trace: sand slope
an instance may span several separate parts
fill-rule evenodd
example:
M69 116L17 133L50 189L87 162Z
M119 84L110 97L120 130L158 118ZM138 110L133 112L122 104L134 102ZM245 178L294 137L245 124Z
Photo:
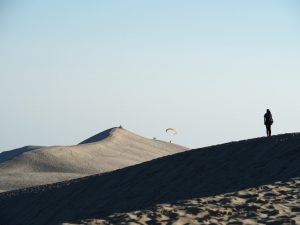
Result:
M255 225L276 224L281 225L300 224L300 177L283 182L278 182L253 188L243 190L236 192L207 197L183 200L172 203L158 204L150 208L124 213L115 213L104 219L87 219L80 221L80 224L98 225L115 224L166 224L205 224L209 225L214 224L219 224L224 225L231 224L237 225L241 224Z
M10 190L33 186L43 184L52 183L85 176L93 174L106 172L132 165L166 155L184 151L186 148L176 145L156 140L152 140L142 137L124 129L118 128L113 128L102 132L88 139L81 144L73 146L59 146L49 147L31 146L18 149L11 151L0 153L0 190Z
M246 220L245 224L253 224L253 213L262 217L266 217L264 221L270 221L270 224L282 224L282 219L287 218L298 222L299 210L297 199L299 195L299 180L294 178L300 177L300 134L287 134L265 138L261 138L231 143L188 151L164 157L104 174L92 176L50 185L36 187L0 194L0 223L8 225L79 223L93 219L105 219L109 221L109 216L118 219L118 213L131 213L134 220L144 221L151 214L151 220L156 217L164 216L163 213L153 214L159 207L164 209L166 213L171 212L164 218L170 222L174 221L181 214L179 224L183 221L194 220L187 215L209 210L209 217L205 219L203 214L200 218L207 221L222 223L217 221L227 209L233 213L228 213L228 220ZM260 210L252 205L259 204ZM189 204L196 209L188 209ZM124 217L124 224L129 224ZM149 213L143 210L152 209ZM232 212L237 208L239 212ZM176 213L172 214L173 209ZM137 215L139 211L143 212Z
M22 154L23 153L34 150L42 148L44 146L24 146L24 147L9 151L5 151L0 153L0 163L10 160L17 156Z

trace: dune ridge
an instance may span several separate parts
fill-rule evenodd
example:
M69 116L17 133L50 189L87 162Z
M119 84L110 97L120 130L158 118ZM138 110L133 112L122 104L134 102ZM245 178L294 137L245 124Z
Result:
M93 174L103 173L153 159L159 157L187 150L187 148L177 145L161 141L153 140L142 137L125 129L117 128L111 128L96 135L82 142L79 145L69 146L33 147L26 147L11 151L5 152L0 155L0 160L2 160L0 164L0 190L11 190L72 179Z
M275 207L281 207L281 213L270 209L263 220L279 224L284 217L298 223L299 213L298 203L290 196L299 196L299 181L295 178L300 177L300 134L279 135L268 138L258 138L192 150L163 157L103 174L86 177L54 184L35 187L15 191L0 193L0 214L1 222L8 225L13 224L59 224L64 223L81 224L85 221L90 221L91 225L95 219L103 221L109 221L109 217L116 218L118 214L129 213L134 217L137 211L141 211L145 217L150 216L142 211L160 205L176 209L176 203L194 201L195 213L199 213L201 207L212 197L210 204L217 204L221 207L226 206L226 201L235 201L240 208L247 207L246 202L250 199L264 207L270 207L263 203L269 195L270 201L282 202ZM228 220L247 220L249 225L253 218L249 215L237 213L228 216ZM180 210L182 215L166 218L167 223L179 217L183 221L189 217L184 215L188 207L181 206ZM284 187L278 187L277 192L282 191L286 188L290 188L291 195L280 194L266 195L270 191L275 193L276 185L280 186L280 182ZM205 218L209 221L217 220L216 224L222 224L217 221L219 212L214 213ZM260 187L270 189L262 193L262 203L255 195L259 195L258 191ZM263 213L257 209L253 214ZM246 196L252 191L254 196ZM227 193L236 193L233 196ZM287 212L293 210L293 214ZM244 224L241 222L233 224ZM284 211L285 207L290 208Z
M96 142L101 141L113 135L113 132L117 129L115 128L111 128L109 129L108 129L93 136L79 143L78 145L82 144L86 144Z
M43 146L25 146L17 149L15 149L11 151L5 151L0 153L0 163L4 162L8 160L10 160L19 155L26 152L38 149L43 148Z

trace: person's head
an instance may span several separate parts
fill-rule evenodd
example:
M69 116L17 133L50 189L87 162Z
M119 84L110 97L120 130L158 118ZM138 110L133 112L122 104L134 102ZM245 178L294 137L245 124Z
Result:
M271 113L269 109L267 109L267 112L268 114Z

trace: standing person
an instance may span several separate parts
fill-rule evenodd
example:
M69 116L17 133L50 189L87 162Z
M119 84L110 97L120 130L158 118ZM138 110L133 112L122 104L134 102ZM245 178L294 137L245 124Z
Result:
M264 115L264 123L266 127L267 136L269 136L267 137L271 136L271 125L273 124L273 120L272 115L269 109L267 109L267 111Z

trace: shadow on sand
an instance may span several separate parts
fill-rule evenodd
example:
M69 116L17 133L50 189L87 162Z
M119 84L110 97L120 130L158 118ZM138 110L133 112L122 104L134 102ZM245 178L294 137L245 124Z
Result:
M0 194L0 224L14 225L23 224L56 224L64 222L72 222L89 218L103 218L113 213L137 210L153 206L154 204L175 202L181 200L216 195L285 180L300 176L300 134L286 134L265 138L260 138L197 149L161 158L101 175L97 175L71 181L25 189L17 191Z
M0 163L4 162L8 160L12 159L17 156L22 154L23 153L34 150L36 150L44 147L42 146L26 146L16 149L8 151L3 151L5 152L0 153Z

